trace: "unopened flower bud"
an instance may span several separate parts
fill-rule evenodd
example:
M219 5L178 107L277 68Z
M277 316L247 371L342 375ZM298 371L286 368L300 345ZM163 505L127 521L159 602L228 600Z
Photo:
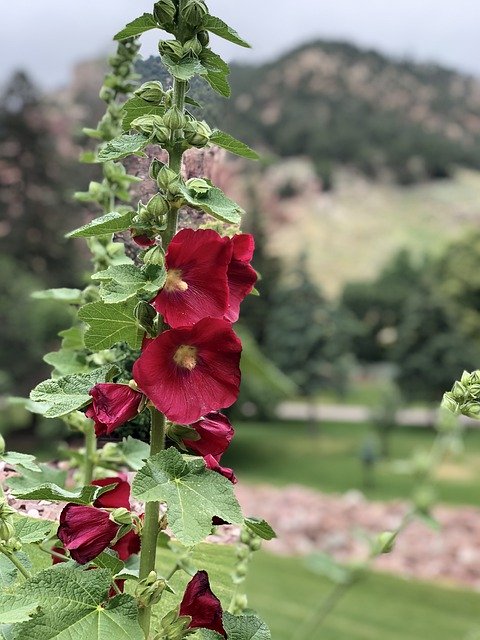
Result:
M176 15L177 7L173 0L159 0L154 4L153 14L159 26L167 26L173 23Z
M154 333L154 322L158 313L155 310L148 302L144 301L139 301L134 310L134 315L139 325L152 336Z
M177 106L173 106L166 112L163 118L165 126L171 130L175 130L179 129L183 127L185 123L185 117L182 112Z
M428 514L435 503L436 497L435 493L432 487L424 486L417 490L413 496L413 500L416 508L420 513L424 514Z
M205 4L202 0L187 0L182 11L182 15L185 20L190 26L194 27L201 26L203 19L208 12L208 10Z
M149 171L149 177L154 180L156 180L159 172L165 165L161 161L156 158L154 158L150 166Z
M150 215L151 215L157 220L159 220L169 212L170 207L166 199L162 195L158 193L151 198L146 205L146 208Z
M197 37L193 37L183 44L183 51L185 55L193 54L197 56L202 52L203 48L202 44L200 42Z
M110 519L117 524L122 525L132 525L132 513L127 509L123 507L114 509L110 513Z
M0 455L3 455L4 451L5 453L6 444L4 439L2 435L0 433Z
M167 55L171 57L175 60L180 60L183 55L183 49L182 45L179 41L175 40L167 40L163 41L159 41L158 48L160 55Z
M160 169L157 175L157 184L159 188L165 191L168 191L171 185L178 182L179 176L174 171L165 166Z
M461 382L457 381L456 380L451 391L452 395L455 400L462 400L465 396L467 394L467 390Z
M480 402L475 401L465 403L461 407L461 411L464 415L473 419L480 419Z
M158 104L162 101L164 93L163 87L160 81L150 81L145 83L135 91L134 94L147 102L156 103Z
M163 592L167 586L166 581L161 578L157 578L157 575L155 571L151 571L145 579L139 582L135 591L135 596L140 607L148 607L158 603L160 600Z
M460 409L460 406L456 400L452 396L451 392L446 392L443 396L442 402L441 403L441 407L455 414L459 413Z
M186 182L186 186L188 190L193 192L197 195L203 195L207 193L211 190L211 186L206 180L199 178L191 178Z
M396 535L394 532L386 531L378 535L374 543L374 547L373 552L377 555L390 553L394 548L396 539Z
M148 249L144 255L143 258L145 264L151 264L161 266L163 266L165 262L165 257L163 249L160 245L155 245Z
M138 117L131 122L131 128L135 129L148 136L152 135L154 131L155 125L162 125L163 121L160 116L148 115ZM159 118L160 122L154 120Z
M197 33L197 37L202 46L206 47L209 45L210 39L208 31L202 30Z
M461 377L460 381L463 385L467 386L469 384L471 375L469 371L464 370Z
M235 566L235 573L238 578L243 578L247 575L248 571L248 566L246 562L241 562Z
M163 145L170 142L171 130L162 124L161 126L156 126L154 130L154 137L158 143Z
M112 89L105 86L102 86L100 90L99 95L100 99L106 102L110 102L109 101L114 99L115 97L115 91Z
M211 130L207 123L194 120L191 120L185 127L185 140L191 145L200 148L206 146L209 142L212 131Z

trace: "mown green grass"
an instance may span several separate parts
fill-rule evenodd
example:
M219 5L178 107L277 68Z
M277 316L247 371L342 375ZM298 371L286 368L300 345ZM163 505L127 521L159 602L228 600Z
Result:
M431 584L405 580L382 574L370 573L350 590L326 619L323 626L307 637L300 635L300 630L306 619L331 591L332 585L329 581L312 573L301 559L279 557L263 552L254 555L247 582L247 591L250 606L258 611L271 627L273 640L360 640L464 640L473 629L480 629L480 595L471 592L437 587ZM213 589L227 609L231 596L231 589L222 585L231 584L229 577L232 565L232 548L227 546L200 545L192 558L197 567L208 571ZM165 594L160 611L166 611L175 606L179 596ZM160 550L159 569L168 569L172 563L168 550ZM184 574L177 574L172 582L180 595L188 579Z
M391 461L378 461L374 473L374 486L365 486L360 454L362 446L371 430L368 424L321 423L317 437L313 436L307 425L301 422L276 422L272 423L247 423L237 424L236 437L221 462L234 468L241 481L253 483L265 482L281 486L292 483L301 484L327 492L343 492L353 489L360 489L371 499L388 499L409 497L415 483L410 476L398 472L398 459L408 459L414 451L430 449L435 434L429 429L400 427L391 436ZM465 453L449 460L439 468L436 484L439 500L455 504L480 504L480 431L472 430L465 435Z

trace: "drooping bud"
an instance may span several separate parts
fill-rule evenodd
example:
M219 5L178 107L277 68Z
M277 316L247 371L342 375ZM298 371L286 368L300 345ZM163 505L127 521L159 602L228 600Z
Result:
M162 100L164 95L163 87L160 81L150 81L145 83L134 92L134 94L147 102L159 104Z
M212 187L206 180L199 178L190 178L186 183L186 187L196 195L204 195L210 191Z
M192 146L199 148L206 146L209 142L212 132L207 123L203 121L201 122L195 120L191 120L186 124L184 132L186 141Z
M166 112L163 118L164 125L171 130L176 130L180 129L184 126L185 122L185 117L182 112L177 106L173 106Z
M159 0L154 4L153 14L157 22L161 27L170 25L174 22L176 14L177 8L176 3L172 0Z
M182 16L187 23L188 24L193 27L197 27L201 25L204 17L208 14L208 10L203 0L188 0L185 4L182 12Z
M169 212L170 207L166 199L162 195L158 193L151 198L146 205L146 208L149 214L153 216L157 220L159 220Z

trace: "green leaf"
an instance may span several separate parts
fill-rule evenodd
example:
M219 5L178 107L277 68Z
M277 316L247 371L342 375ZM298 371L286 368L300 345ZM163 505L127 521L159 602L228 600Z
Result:
M67 375L54 380L50 379L43 382L36 386L31 392L30 397L34 402L39 403L48 407L44 413L45 417L52 418L60 417L66 415L71 412L82 408L91 402L91 396L87 393L96 383L105 382L107 378L116 369L110 365L106 365L95 369L88 373Z
M224 97L228 98L231 94L231 88L226 75L222 73L218 73L210 72L204 78L212 88L215 91Z
M125 464L126 464L134 471L141 469L149 455L149 450L150 448L148 444L140 440L128 436L119 446L119 448L123 456Z
M209 49L204 49L201 54L201 62L204 68L209 72L220 72L225 75L228 75L230 72L229 66L220 56Z
M220 19L211 15L206 15L203 21L203 27L212 33L226 40L243 47L250 48L250 44L245 41L235 30Z
M84 357L70 349L60 349L59 351L47 353L43 358L44 361L54 367L55 371L55 377L87 372L91 369L86 362Z
M206 629L199 629L192 635L192 640L222 640L223 636L212 630Z
M50 483L42 484L25 491L19 490L16 482L12 487L12 482L9 480L12 491L16 497L26 500L42 500L68 502L84 505L91 504L100 495L106 491L110 490L114 485L109 485L106 487L98 487L91 485L87 485L83 487L75 489L71 491L64 489L55 484Z
M49 289L41 291L32 292L31 297L37 299L43 299L52 300L69 303L70 304L81 304L83 292L79 289L61 288L57 288L53 289Z
M124 568L124 562L121 561L118 556L113 550L107 549L94 559L94 564L99 567L105 569L109 571L112 577L118 575Z
M193 58L187 57L183 58L179 61L174 61L169 55L165 54L162 57L162 61L165 66L172 76L180 80L187 81L196 75L204 75L206 72L204 68L198 59L199 58Z
M0 554L0 588L6 588L12 585L16 580L18 576L18 570L13 563L9 560L7 556L3 554Z
M150 139L141 133L136 133L134 134L124 134L107 142L98 152L97 157L100 162L104 162L110 160L118 160L133 154L144 157L143 150L149 143Z
M84 348L84 331L82 327L78 326L75 326L59 332L58 336L62 337L62 348L76 350L80 350Z
M18 605L15 596L10 595L8 596L4 596L0 602L0 624L17 624L29 620L39 609L39 603L35 600L25 605ZM0 564L4 561L0 558Z
M111 579L110 571L105 570L85 571L66 566L58 565L50 569L40 572L18 589L14 597L15 608L41 605L41 614L26 622L15 625L12 640L71 640L77 639L92 640L144 640L144 634L137 621L138 609L132 596L123 594L107 600ZM0 601L0 608L13 599L4 596Z
M231 200L218 188L213 186L204 194L199 195L188 190L188 187L184 186L180 189L188 204L198 209L202 209L216 218L226 222L237 224L240 222L243 211L235 202Z
M53 528L59 526L55 521L48 520L26 516L15 515L13 519L15 530L15 537L23 544L30 544L42 541L50 535Z
M217 516L230 523L239 523L242 519L240 507L234 495L232 483L218 473L206 469L202 459L195 457L183 457L175 448L170 447L149 459L136 476L132 488L132 495L143 501L161 501L167 503L167 514L169 525L178 540L188 546L196 544L205 538L211 531L213 517Z
M90 303L82 307L79 311L79 318L89 326L85 334L85 346L93 351L107 349L120 342L125 342L135 349L140 349L144 332L138 325L134 315L134 310L137 303L136 298L115 304L108 304L102 301Z
M215 144L227 150L236 155L254 160L258 160L259 158L258 154L254 151L246 144L238 140L229 134L219 130L214 130L210 138L210 143Z
M52 483L62 486L66 483L67 472L64 470L58 469L44 463L40 463L39 466L40 471L33 471L26 469L21 469L21 476L10 476L6 482L11 488L20 491L28 491L36 487L41 484Z
M66 234L66 237L72 238L83 237L90 237L111 234L123 231L130 228L133 219L136 214L134 211L128 211L124 213L111 212L104 215Z
M224 611L223 618L223 625L227 634L228 640L271 640L271 633L267 625L259 618L255 615L246 615L236 616Z
M2 460L9 465L14 466L20 466L31 471L36 472L40 472L40 468L36 462L35 456L29 454L25 454L17 452L8 452L0 455L0 460Z
M185 99L185 103L190 105L201 109L203 108L201 104L189 96L186 96Z
M92 279L106 281L101 283L100 294L105 303L113 303L125 301L137 294L137 292L144 291L151 293L156 293L165 283L167 274L164 266L151 265L148 272L142 270L138 267L132 264L112 266L105 270L92 275Z
M125 102L122 108L122 112L124 113L122 124L122 128L126 131L130 130L132 121L139 117L147 115L154 115L163 116L165 112L164 106L156 105L148 102L137 96L135 96Z
M144 13L143 15L135 19L129 23L120 31L114 36L114 40L124 40L141 34L147 31L158 27L158 26L152 14Z
M278 536L270 525L266 520L252 517L247 517L244 521L246 526L256 535L261 538L265 540L270 540Z

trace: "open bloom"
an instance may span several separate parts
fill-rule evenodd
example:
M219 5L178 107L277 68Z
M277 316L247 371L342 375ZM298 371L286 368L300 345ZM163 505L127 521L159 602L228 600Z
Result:
M64 508L60 516L60 523L57 534L65 548L69 550L72 558L81 564L85 564L92 560L108 547L116 551L120 559L124 560L140 550L140 539L136 531L130 530L116 542L112 544L120 531L121 526L112 521L108 509L123 508L130 509L130 486L124 477L120 476L93 481L92 484L99 486L116 485L113 489L103 494L96 499L93 506L77 505L69 502Z
M219 473L229 480L234 484L236 484L238 480L235 474L231 468L223 467L220 464L218 459L211 455L204 456L204 461L207 468L211 470Z
M154 307L172 328L190 326L205 317L222 318L228 309L229 299L229 290L227 280L227 269L232 257L232 244L228 238L223 238L214 230L201 230L183 229L174 236L168 247L165 258L167 277L164 287L152 301Z
M238 320L241 302L252 291L257 279L257 273L250 264L254 250L254 237L250 234L239 234L232 237L231 241L232 247L232 257L228 267L227 274L229 293L229 303L227 311L223 318L233 323Z
M190 616L192 619L188 628L203 628L215 631L226 637L222 622L222 609L220 601L212 592L210 586L207 572L203 571L198 571L187 586L181 603L179 612L180 616Z
M220 413L216 412L207 414L207 415L191 425L199 435L200 439L195 441L184 439L184 444L199 455L204 456L209 454L218 460L228 447L234 435L234 430L227 417Z
M93 399L92 403L87 409L85 413L86 416L93 419L95 423L95 432L97 436L108 435L116 428L122 425L136 416L142 399L142 394L134 390L126 384L104 383L98 383L89 392Z
M219 319L205 318L192 327L167 330L156 338L148 342L138 360L134 363L133 376L140 389L169 420L182 424L190 424L198 420L202 416L221 408L230 406L238 397L240 381L239 363L241 351L241 343L228 322Z

